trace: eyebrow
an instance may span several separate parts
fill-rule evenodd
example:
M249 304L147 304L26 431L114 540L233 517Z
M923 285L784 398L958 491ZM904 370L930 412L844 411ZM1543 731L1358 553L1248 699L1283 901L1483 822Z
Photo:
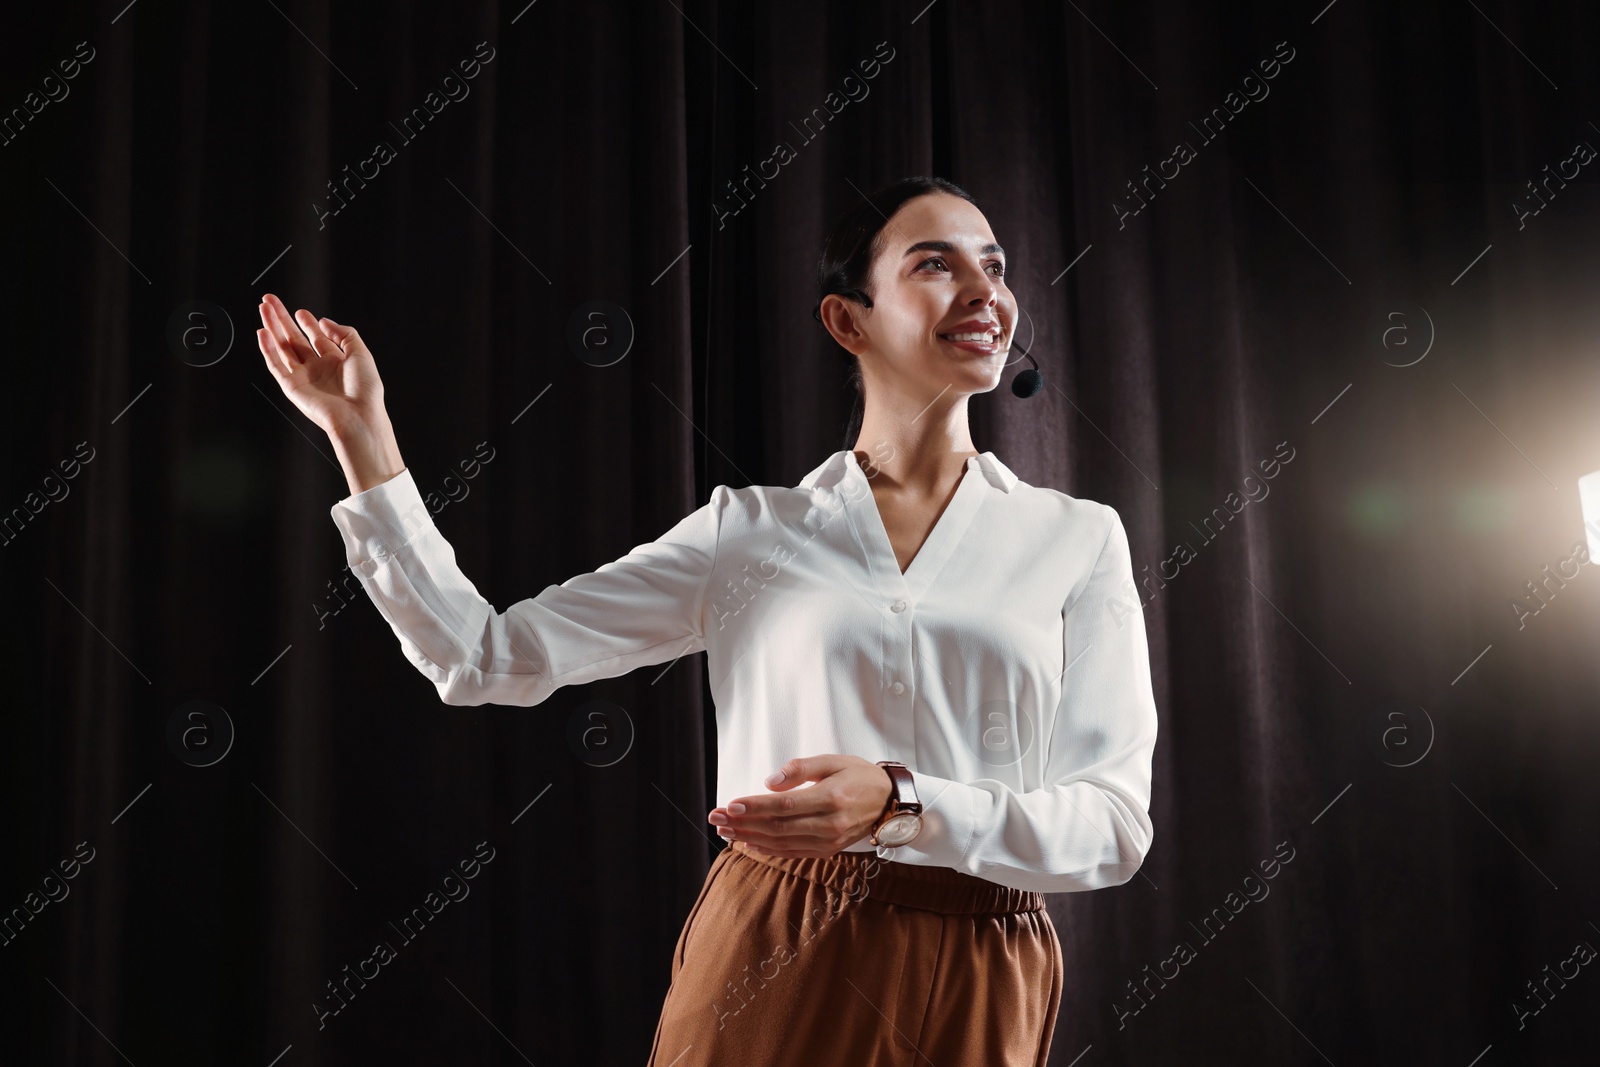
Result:
M956 251L955 247L951 242L939 240L917 242L906 249L902 257L907 256L919 251L932 251L950 253ZM990 243L979 249L979 255L996 254L1005 255L1004 249L996 243Z

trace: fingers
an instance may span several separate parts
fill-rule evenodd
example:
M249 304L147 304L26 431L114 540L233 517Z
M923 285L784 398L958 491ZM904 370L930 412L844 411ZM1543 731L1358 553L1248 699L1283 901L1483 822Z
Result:
M778 855L830 855L867 834L884 805L882 786L889 784L880 767L854 755L824 754L787 761L781 769L782 782L766 784L775 791L767 794L738 797L708 813L708 819L725 839L740 841Z
M729 802L726 808L716 808L707 816L724 840L736 840L778 856L830 856L861 834L852 832L858 827L847 810L848 794L836 786L826 783L790 792L739 798Z
M724 823L708 818L715 825L719 835L726 839L750 840L753 835L782 838L786 840L810 836L834 838L840 831L840 824L836 813L831 810L790 816L754 817L730 817Z
M274 335L280 344L293 355L293 331L285 306L274 294L265 294L262 304L262 315L264 324Z
M316 342L323 336L310 312L303 309L295 316L290 315L286 306L274 294L265 294L263 302L267 310L265 317L269 327L287 352L299 363L324 356L324 352L317 349Z
M370 355L354 328L341 325L326 317L319 318L307 309L301 309L291 316L286 306L275 294L265 293L258 309L270 341L263 345L263 352L270 357L282 356L287 373L312 358L327 358L338 360L355 352Z
M783 789L791 787L804 780L801 773L805 763L805 759L794 759L787 762L765 780L765 784L771 789Z
M293 374L293 363L280 347L276 338L270 330L262 328L256 331L259 346L271 371L280 382Z
M345 331L328 317L316 318L316 329L325 337L343 350L342 338Z
M317 319L308 310L302 309L296 315L296 322L304 331L309 342L319 357L338 361L345 357L345 351L330 338Z
M328 318L324 317L316 321L324 334L347 354L371 355L355 328L339 324Z
M839 810L833 801L808 805L805 810L783 815L754 814L729 815L724 808L715 809L707 820L716 824L719 836L728 841L736 840L781 854L789 850L820 850L820 854L831 854L840 846L842 832ZM794 796L763 798L770 801L797 801L808 793L823 793L822 789L804 790Z
M819 780L843 768L847 760L836 754L825 754L811 757L791 759L764 781L769 789L780 790L792 788L805 782Z
M258 341L273 370L282 376L291 376L299 365L305 362L305 358L290 344L272 305L265 301L257 308L266 327L258 332Z
M725 808L714 809L713 813L725 816L723 821L712 820L720 825L724 822L741 825L753 819L781 819L812 815L838 810L840 799L833 789L819 785L784 793L736 798Z
M256 332L259 348L271 372L275 378L280 379L284 377L286 373L269 343L269 336L264 328L258 328Z
M264 326L271 334L276 344L287 357L291 368L304 363L317 355L288 317L280 301L268 294L269 299L263 301L260 310Z

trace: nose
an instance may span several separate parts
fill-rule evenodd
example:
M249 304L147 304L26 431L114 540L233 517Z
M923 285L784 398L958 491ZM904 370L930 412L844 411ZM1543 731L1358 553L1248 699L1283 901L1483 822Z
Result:
M1013 317L1011 301L1001 301L1002 291L995 278L986 272L982 272L979 278L973 281L966 292L962 294L970 310L979 314L992 311L1001 324L1002 329L1009 332L1010 326L1009 320Z
M979 276L972 285L971 290L967 295L967 303L974 308L995 306L998 300L999 290L992 277L985 272L980 272Z

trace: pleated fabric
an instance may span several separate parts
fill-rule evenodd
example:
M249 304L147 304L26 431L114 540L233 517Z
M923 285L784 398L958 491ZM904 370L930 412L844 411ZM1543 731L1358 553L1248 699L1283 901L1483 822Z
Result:
M735 842L716 857L681 933L648 1067L796 1067L826 1064L847 1067L977 1067L1044 1067L1064 985L1062 953L1041 894L997 885L952 869L894 862L869 853L841 853L823 860L759 856Z

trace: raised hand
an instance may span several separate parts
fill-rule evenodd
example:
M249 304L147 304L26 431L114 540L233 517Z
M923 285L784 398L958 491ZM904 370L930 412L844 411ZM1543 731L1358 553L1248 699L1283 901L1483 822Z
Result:
M269 368L286 396L314 423L331 435L355 423L370 422L383 408L383 387L372 354L353 327L340 325L327 318L319 318L302 308L292 319L281 299L267 292L259 309L264 327L257 331L258 343Z
M353 494L387 480L404 469L383 402L383 386L373 358L356 329L301 309L292 319L281 299L267 292L259 308L263 327L257 331L258 343L268 367L283 392L300 411L331 438Z

